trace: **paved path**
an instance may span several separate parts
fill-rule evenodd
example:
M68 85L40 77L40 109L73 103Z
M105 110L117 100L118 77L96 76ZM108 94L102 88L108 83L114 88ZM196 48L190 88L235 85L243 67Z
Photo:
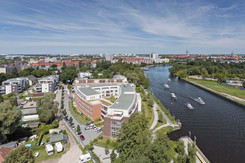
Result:
M197 150L196 155L196 163L203 163L201 162L206 163L210 163L209 161L197 146L198 145L195 145ZM189 137L185 136L186 137L181 137L180 140L184 142L185 148L185 152L188 156L188 144L193 144L194 142Z
M153 119L154 117L153 122L151 126L150 129L151 130L157 125L158 119L157 105L154 101L153 109L152 107L154 114L154 116Z

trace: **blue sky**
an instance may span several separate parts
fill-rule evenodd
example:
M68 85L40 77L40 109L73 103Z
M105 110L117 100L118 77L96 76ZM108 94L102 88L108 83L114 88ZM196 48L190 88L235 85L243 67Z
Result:
M190 53L206 54L213 53L223 53L227 54L232 52L245 54L245 1L239 0L175 0L102 0L95 1L93 0L0 0L0 54L21 53L49 53L53 54L62 53L144 53L156 52L162 54L185 53L186 49L189 49Z

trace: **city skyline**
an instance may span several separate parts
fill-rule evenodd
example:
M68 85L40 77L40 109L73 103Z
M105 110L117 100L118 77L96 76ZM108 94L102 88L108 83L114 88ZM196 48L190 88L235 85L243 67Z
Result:
M187 48L191 54L228 54L232 52L244 54L245 50L244 46L245 42L244 38L245 32L244 26L245 22L243 18L245 13L242 9L245 3L239 0L230 2L230 1L215 2L209 1L114 1L76 1L64 0L60 1L52 0L33 1L21 0L22 1L12 0L6 1L0 0L0 54L11 54L22 53L31 54L35 53L54 54L76 53L80 54L93 53L133 53L140 54L150 53L154 51L160 54L184 54Z

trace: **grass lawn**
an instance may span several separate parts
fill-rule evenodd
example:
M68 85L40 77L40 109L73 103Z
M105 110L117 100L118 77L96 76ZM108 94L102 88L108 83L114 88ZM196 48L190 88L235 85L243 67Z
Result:
M144 107L145 111L145 115L146 119L149 121L149 125L150 127L153 122L154 115L153 114L152 108L148 106L148 103L144 101L142 101L142 106Z
M168 127L164 127L156 131L156 133L163 134L169 133L173 131L173 128L170 126L166 126Z
M188 81L192 81L196 83L200 84L216 91L217 91L229 94L233 96L239 97L240 98L245 99L245 91L243 90L237 89L239 88L233 88L235 87L220 84L215 81L203 80L192 79L188 79Z

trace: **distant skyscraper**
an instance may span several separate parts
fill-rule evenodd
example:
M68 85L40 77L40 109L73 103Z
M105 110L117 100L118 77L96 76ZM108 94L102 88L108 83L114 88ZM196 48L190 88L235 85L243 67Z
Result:
M155 59L159 59L159 54L155 53L151 53L150 56L150 58Z
M186 55L189 56L189 52L187 48L186 53Z

